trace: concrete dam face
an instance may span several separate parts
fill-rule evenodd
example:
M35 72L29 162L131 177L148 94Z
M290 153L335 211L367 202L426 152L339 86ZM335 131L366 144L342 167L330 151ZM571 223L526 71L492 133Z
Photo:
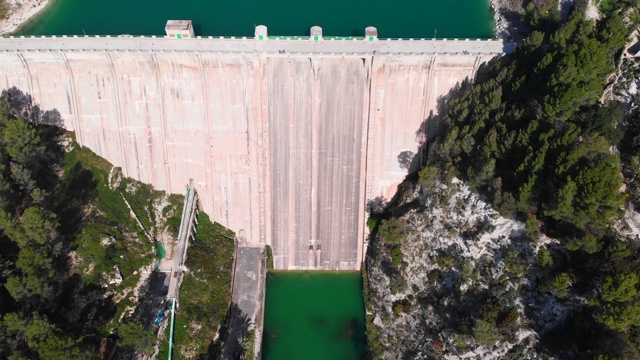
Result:
M366 248L366 201L379 197L390 199L408 171L398 160L400 153L417 153L420 139L415 133L435 108L438 97L447 93L455 84L473 75L481 63L506 50L502 41L368 41L279 39L275 40L198 38L190 39L148 38L0 38L0 85L5 88L15 86L30 94L43 109L57 108L69 129L75 132L78 141L122 169L125 175L174 193L182 193L188 180L193 177L205 209L214 220L237 232L244 230L248 243L272 245L276 269L359 270Z

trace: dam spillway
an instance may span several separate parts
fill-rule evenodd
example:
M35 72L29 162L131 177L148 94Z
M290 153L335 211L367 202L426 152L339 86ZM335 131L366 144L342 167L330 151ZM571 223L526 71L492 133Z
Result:
M207 38L175 39L156 37L41 37L0 39L0 84L5 88L13 86L31 94L43 109L56 108L79 142L122 169L125 175L174 193L182 193L187 179L194 179L204 207L214 220L237 232L244 230L248 243L272 245L275 269L320 269L359 270L365 250L366 225L365 203L377 197L390 199L408 172L397 159L402 152L417 152L420 140L416 133L432 111L436 111L437 99L467 77L472 77L482 63L499 54L510 51L513 45L496 40L417 40L274 38L254 38Z

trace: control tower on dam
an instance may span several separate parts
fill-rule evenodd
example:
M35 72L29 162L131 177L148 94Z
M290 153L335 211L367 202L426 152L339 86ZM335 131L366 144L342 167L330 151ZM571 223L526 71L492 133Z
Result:
M221 38L184 36L148 37L40 37L0 38L0 84L4 88L14 86L30 94L42 108L58 108L67 129L75 132L78 141L122 169L125 175L174 193L182 193L186 179L194 178L204 207L214 220L236 231L245 230L248 243L272 245L276 269L306 269L359 270L365 251L367 201L379 197L390 199L408 171L398 156L417 152L420 139L415 134L432 111L436 111L437 99L458 83L474 75L481 63L511 50L514 45L495 40L378 40L376 28L367 28L364 38L324 38L320 27L313 27L309 37L271 37L264 26L257 26L255 38Z

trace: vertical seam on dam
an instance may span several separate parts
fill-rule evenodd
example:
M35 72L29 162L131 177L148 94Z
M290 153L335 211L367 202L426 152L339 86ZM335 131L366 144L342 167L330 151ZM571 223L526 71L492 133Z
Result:
M122 119L120 99L119 92L119 83L117 79L117 75L111 54L110 53L106 53L110 70L112 74L114 86L114 93L116 109L116 117L118 125L119 130L119 137L121 148L122 162L125 173L131 174L128 164L129 160L126 154L124 143L123 135L124 129ZM139 163L136 167L137 175L138 173L137 180L140 180L139 169Z
M249 69L244 65L242 68L243 92L242 90L243 96L244 114L247 130L246 134L248 159L247 160L249 169L246 169L248 174L248 193L249 201L252 201L255 189L254 179L252 171L255 165L253 160L256 155L253 146L254 137L253 136L254 128L251 124L250 107L250 99L248 86L249 76ZM254 218L254 208L250 206L249 208L248 227L250 228L253 226L252 221Z
M427 93L425 99L426 104L425 106L425 110L430 112L427 116L431 116L431 111L433 111L432 97L433 89L433 78L435 71L436 66L437 67L437 56L432 56L430 63L429 69L427 89ZM428 124L424 123L424 129L421 130L425 132L424 133L425 141L428 141ZM436 103L436 108L434 113L437 112L437 100Z
M19 53L18 56L23 65L24 66L27 73L28 78L29 94L33 94L33 88L31 72L29 68L29 66L26 60L23 55Z
M435 62L436 57L432 56L429 62L429 68L427 78L429 81L425 83L424 97L423 104L422 121L419 128L420 134L420 140L423 144L427 142L427 125L426 123L431 113L430 109L431 89L430 83L434 72ZM426 151L425 146L419 145L419 153L416 155L419 156L419 168L423 167L424 151Z
M63 60L65 67L67 71L72 94L71 95L73 100L72 103L72 109L75 121L75 129L76 140L81 146L85 146L84 138L84 134L83 127L79 124L81 124L81 118L79 113L79 109L77 101L77 96L75 84L75 79L71 68L66 56L62 51L59 54Z
M167 152L167 135L166 116L164 106L164 93L161 81L162 74L161 74L156 56L156 55L152 53L151 58L153 65L154 72L156 73L156 83L158 94L160 110L161 122L163 141L164 144L162 154L163 158L163 162L162 166L164 170L168 189L172 189L171 177L169 167L169 160Z
M477 72L478 69L481 63L481 58L478 56L477 56L473 66L473 69L471 75L470 74L469 84L472 85L474 81L473 81Z
M319 216L318 201L317 197L319 196L318 188L319 178L319 158L320 154L319 147L319 139L317 131L312 131L311 138L311 146L312 150L311 157L311 207L310 212L311 220L310 224L311 230L311 240L319 240L318 217ZM313 87L311 91L312 100L311 105L311 125L312 129L319 129L319 103L316 98L320 92L318 88L319 87L318 78L318 74L321 70L320 60L316 60L310 55L309 60L313 70ZM316 260L316 266L320 268L321 264Z
M375 126L377 126L376 121L372 121L371 107L377 106L377 94L374 93L374 84L377 78L374 73L376 70L377 61L375 56L372 56L371 65L371 73L369 83L369 109L367 125L367 155L365 165L366 169L365 184L365 201L372 198L372 188L374 181L374 172L370 170L373 161L372 157L373 153L371 147L375 146L376 138Z
M358 241L360 242L357 248L357 263L361 263L364 259L366 248L366 241L365 237L367 237L365 219L366 205L368 182L368 166L369 144L368 142L369 136L371 117L371 102L373 70L373 66L374 56L370 56L366 60L363 57L363 64L366 75L367 87L367 92L365 95L365 103L363 103L363 113L366 113L365 122L362 126L361 137L361 149L362 153L360 157L361 167L359 196L358 207Z
M209 107L209 95L207 83L207 78L201 54L196 52L196 58L197 56L200 72L200 77L201 89L203 97L204 116L203 123L203 129L207 129L211 122L211 119ZM205 166L211 164L212 158L210 146L207 141L205 145L205 150L206 158L204 162ZM207 190L210 191L214 191L210 186ZM209 178L208 169L207 174L205 178ZM205 136L208 136L208 132L205 131Z
M261 215L266 218L267 214L273 214L271 187L272 184L271 179L270 155L271 147L269 135L268 99L266 92L267 88L266 77L266 62L264 57L258 53L253 56L257 59L257 66L259 73L259 81L257 81L259 88L259 94L260 98L259 103L260 107L258 120L262 128L262 141L263 145L262 162L262 168L263 178L261 179L264 184L263 203L262 205L265 213ZM272 221L265 221L264 235L266 244L273 245L273 240L272 235L273 225ZM274 262L275 264L275 255Z

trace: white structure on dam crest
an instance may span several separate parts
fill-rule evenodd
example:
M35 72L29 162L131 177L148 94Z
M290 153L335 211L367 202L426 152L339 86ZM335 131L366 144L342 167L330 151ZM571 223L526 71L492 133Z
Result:
M174 193L182 193L187 179L194 178L205 210L215 220L237 232L244 228L249 242L272 245L277 269L359 269L365 251L366 224L365 204L376 197L391 198L408 171L398 155L416 153L420 139L417 131L437 105L437 99L467 77L472 77L482 62L512 49L512 45L496 40L380 40L372 27L362 38L338 38L322 35L322 29L314 28L312 37L269 37L266 27L257 27L255 38L79 37L0 38L0 86L15 86L28 93L45 109L57 108L69 130L75 131L78 141L122 169L126 175Z

